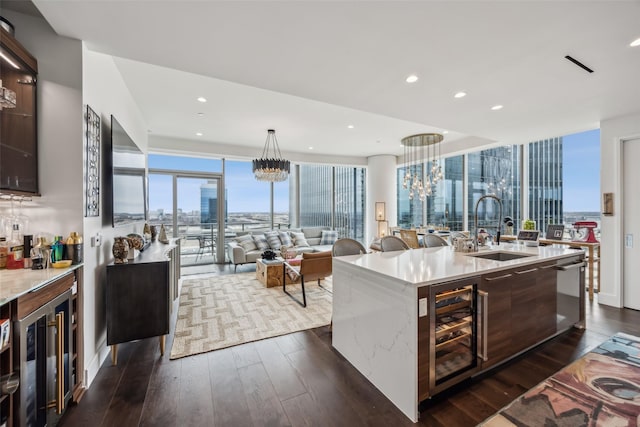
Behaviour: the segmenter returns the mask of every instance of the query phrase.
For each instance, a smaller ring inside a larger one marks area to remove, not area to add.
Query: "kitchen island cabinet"
[[[572,265],[584,272],[584,251],[548,247],[532,248],[517,245],[502,245],[484,253],[505,252],[520,258],[503,261],[478,258],[476,253],[466,254],[455,252],[450,247],[428,248],[337,257],[333,260],[333,346],[413,421],[417,421],[421,402],[462,380],[471,377],[508,360],[518,354],[574,326],[583,326],[584,312],[580,307],[584,304],[584,273],[566,277],[561,287],[558,283],[558,266]],[[449,345],[459,339],[461,352],[474,351],[472,363],[459,369],[455,354],[448,363],[442,344]],[[470,304],[471,314],[452,312],[453,320],[442,314],[441,303],[450,304],[449,291],[462,301],[453,300],[453,306]],[[470,327],[465,323],[468,318],[474,319]],[[462,322],[456,321],[455,316],[464,318]],[[453,328],[443,334],[442,329]],[[461,331],[455,330],[459,322]]]

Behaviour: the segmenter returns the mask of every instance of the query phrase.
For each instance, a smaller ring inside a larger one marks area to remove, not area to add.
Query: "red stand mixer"
[[[597,227],[597,223],[592,221],[576,221],[573,225],[576,230],[581,234],[582,234],[580,230],[584,229],[586,230],[585,235],[582,239],[575,239],[574,242],[595,243],[599,243],[594,233],[594,229]]]

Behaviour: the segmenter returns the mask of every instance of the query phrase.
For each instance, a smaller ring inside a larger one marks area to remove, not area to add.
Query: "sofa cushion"
[[[279,236],[279,232],[275,230],[271,231],[269,231],[265,232],[265,236],[268,242],[271,249],[275,250],[279,250],[282,245],[282,243]]]
[[[291,237],[287,231],[279,231],[278,234],[282,245],[289,247],[293,245],[293,243]]]
[[[254,236],[253,234],[253,239],[258,249],[262,251],[269,249],[269,244],[264,234],[255,234]]]
[[[245,251],[249,251],[258,249],[258,248],[251,235],[242,235],[244,236],[239,236],[235,238],[235,240]]]
[[[328,230],[328,228],[326,227],[309,227],[311,228],[306,228],[302,229],[302,231],[307,239],[314,238],[321,238],[323,229],[324,230]]]
[[[290,232],[290,233],[293,238],[293,242],[295,246],[300,247],[306,247],[310,246],[306,238],[304,233],[300,232]]]
[[[322,230],[321,234],[321,238],[320,245],[330,245],[334,244],[338,237],[338,232],[335,230]]]
[[[312,246],[313,252],[320,252],[331,251],[333,247],[332,243],[331,245],[318,245]]]

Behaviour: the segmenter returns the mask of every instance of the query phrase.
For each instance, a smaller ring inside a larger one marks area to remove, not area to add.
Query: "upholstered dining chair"
[[[381,238],[381,248],[382,252],[396,251],[403,250],[407,250],[410,248],[405,241],[398,237],[390,235],[388,235]]]
[[[283,292],[304,307],[306,306],[305,280],[317,280],[320,287],[320,280],[332,275],[332,255],[331,251],[325,251],[315,253],[305,252],[298,265],[293,265],[286,261],[283,264]],[[302,301],[301,301],[288,292],[286,288],[286,277],[288,274],[292,280],[300,277],[302,293]]]
[[[418,237],[416,229],[400,229],[400,238],[411,248],[415,249],[421,247]]]
[[[432,234],[426,234],[424,237],[424,243],[427,248],[433,247],[448,246],[448,242],[446,240],[439,236]]]
[[[337,240],[334,244],[332,248],[332,256],[336,257],[339,256],[354,255],[365,254],[367,251],[361,243],[356,240],[348,238],[342,238]]]

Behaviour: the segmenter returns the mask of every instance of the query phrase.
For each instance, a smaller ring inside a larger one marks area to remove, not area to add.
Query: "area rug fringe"
[[[315,281],[305,285],[307,298],[307,307],[303,308],[284,293],[281,287],[267,288],[255,279],[255,273],[240,273],[238,274],[183,280],[177,320],[170,358],[175,359],[307,329],[328,325],[331,319],[332,309],[332,296],[330,292],[318,286]],[[287,290],[292,294],[300,293],[300,285],[287,285]],[[331,278],[321,281],[323,287],[331,290]]]

